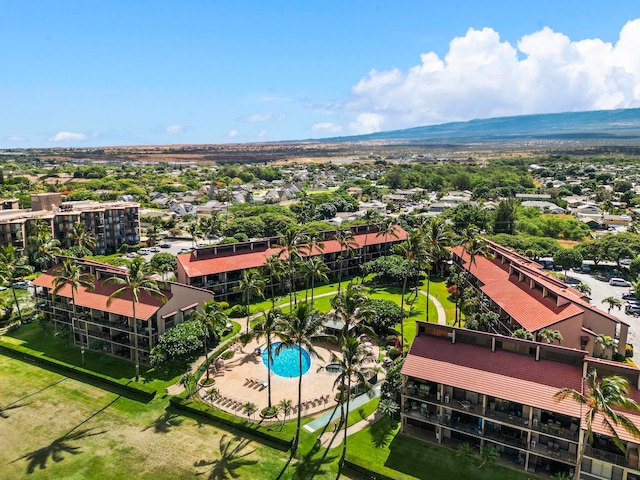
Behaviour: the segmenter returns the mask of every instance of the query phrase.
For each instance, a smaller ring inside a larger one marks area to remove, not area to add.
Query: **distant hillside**
[[[634,140],[640,141],[640,108],[628,109],[529,115],[472,120],[467,122],[457,122],[355,136],[324,139],[330,142],[354,141],[423,142],[492,142],[534,140],[571,140],[584,141],[589,139]]]

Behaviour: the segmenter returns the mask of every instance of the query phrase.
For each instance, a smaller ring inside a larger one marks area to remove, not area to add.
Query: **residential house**
[[[564,214],[566,210],[553,203],[548,201],[532,200],[528,200],[521,203],[522,207],[529,208],[537,208],[543,212],[559,214]]]

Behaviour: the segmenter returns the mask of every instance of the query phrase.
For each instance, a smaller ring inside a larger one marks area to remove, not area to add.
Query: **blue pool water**
[[[282,348],[280,352],[276,353],[277,348],[281,342],[277,342],[271,345],[272,355],[271,372],[283,377],[291,378],[300,376],[299,363],[299,352],[300,350],[298,346]],[[302,374],[304,374],[309,370],[311,362],[310,357],[307,351],[302,348]],[[262,354],[263,363],[267,366],[268,359],[266,348]]]

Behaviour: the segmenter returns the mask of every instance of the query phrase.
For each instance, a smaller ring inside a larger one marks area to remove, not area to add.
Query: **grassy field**
[[[167,409],[167,398],[158,398],[148,404],[143,404],[7,357],[0,355],[0,419],[3,434],[0,438],[0,463],[2,467],[1,478],[19,478],[48,479],[53,478],[76,479],[130,478],[145,479],[183,479],[196,478],[215,479],[232,478],[253,479],[275,479],[287,464],[288,454],[198,420]],[[281,478],[286,479],[308,478],[335,479],[337,451],[327,452],[306,447],[311,443],[307,440],[301,446],[301,457],[290,464]]]

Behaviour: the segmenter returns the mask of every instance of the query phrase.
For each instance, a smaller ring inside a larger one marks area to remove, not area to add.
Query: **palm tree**
[[[22,324],[22,317],[19,303],[13,286],[14,282],[33,272],[33,268],[28,263],[28,258],[23,256],[18,256],[17,252],[14,246],[10,245],[5,245],[0,250],[0,281],[10,284],[16,306],[18,311],[20,321]]]
[[[249,334],[249,327],[251,311],[251,300],[254,295],[264,299],[264,292],[266,285],[265,281],[260,273],[257,269],[243,270],[243,275],[238,285],[232,289],[236,292],[240,292],[247,305],[247,314],[246,333]]]
[[[341,357],[333,355],[332,362],[340,364],[341,372],[334,382],[334,388],[341,386],[346,386],[341,392],[341,403],[346,395],[346,410],[342,418],[343,430],[344,433],[342,455],[339,464],[339,469],[343,466],[346,455],[347,447],[347,437],[348,415],[350,404],[352,382],[367,389],[369,385],[365,375],[366,368],[361,367],[368,356],[358,338],[354,336],[348,336],[342,338],[341,347]]]
[[[291,228],[279,237],[279,245],[280,249],[278,253],[279,258],[286,255],[288,269],[289,285],[290,308],[294,302],[293,292],[294,290],[295,268],[295,264],[296,260],[300,259],[303,255],[309,251],[309,246],[307,238],[302,231],[295,228]],[[297,298],[295,298],[295,302],[297,305]]]
[[[277,254],[273,254],[268,256],[263,266],[265,273],[269,275],[269,284],[271,288],[271,295],[272,307],[275,306],[275,287],[274,280],[280,280],[280,279],[284,273],[284,266],[281,260]]]
[[[29,242],[33,249],[33,258],[35,263],[39,264],[42,271],[47,270],[49,263],[54,263],[58,256],[62,255],[62,250],[60,247],[60,241],[52,236],[50,233],[46,233],[39,236],[29,238]]]
[[[52,283],[54,287],[52,291],[53,296],[57,295],[67,284],[71,290],[71,296],[73,313],[72,324],[75,327],[77,320],[77,311],[75,299],[75,293],[82,287],[92,291],[94,287],[95,278],[90,273],[84,272],[82,268],[78,263],[71,259],[65,259],[61,265],[52,272],[54,277]],[[83,347],[88,345],[86,322],[84,332],[81,331],[81,343]]]
[[[619,311],[620,310],[622,306],[622,304],[621,300],[615,297],[611,296],[604,298],[601,303],[605,304],[605,302],[608,306],[607,314],[608,312],[609,314],[612,308],[617,307]]]
[[[392,218],[387,218],[382,221],[378,226],[378,232],[376,233],[375,238],[382,237],[386,241],[388,237],[393,237],[397,239],[398,238],[396,226]]]
[[[187,225],[186,230],[192,237],[192,247],[195,248],[197,241],[201,234],[200,227],[197,222],[192,222]]]
[[[292,405],[292,400],[288,399],[283,399],[279,402],[278,406],[281,412],[283,412],[284,417],[283,418],[283,425],[287,417],[290,413]]]
[[[404,273],[402,286],[401,307],[402,316],[401,325],[401,352],[404,357],[404,319],[405,315],[404,304],[407,284],[410,273],[414,271],[414,265],[419,264],[424,260],[426,253],[424,246],[423,237],[417,229],[410,233],[405,241],[394,247],[394,252],[407,260],[407,266]]]
[[[427,252],[431,261],[437,264],[444,258],[450,254],[446,247],[450,245],[452,240],[450,231],[441,217],[436,217],[422,225],[421,230],[424,236]],[[429,318],[429,301],[431,273],[431,267],[427,271],[427,291],[426,314],[426,322]]]
[[[314,305],[314,295],[315,281],[316,279],[327,282],[330,271],[329,267],[326,266],[321,256],[314,256],[303,262],[301,266],[301,271],[306,281],[307,287],[310,280],[311,285],[311,305]],[[305,302],[307,299],[308,287],[305,296]]]
[[[134,331],[135,364],[136,376],[136,382],[139,382],[139,360],[138,333],[136,313],[136,303],[140,303],[140,296],[144,293],[165,303],[167,299],[158,286],[158,282],[150,278],[154,272],[152,266],[141,257],[135,257],[129,267],[129,269],[124,278],[116,276],[109,277],[104,280],[102,284],[112,284],[121,286],[109,296],[107,303],[107,307],[112,303],[113,299],[121,297],[127,292],[130,294],[132,303],[132,319]],[[149,337],[149,347],[151,350],[152,342],[152,325],[148,325]]]
[[[302,352],[303,348],[312,356],[320,358],[320,356],[314,347],[313,342],[323,337],[328,337],[322,333],[323,329],[323,320],[319,312],[311,307],[305,302],[300,302],[295,307],[283,320],[279,327],[281,342],[276,349],[276,353],[279,353],[281,349],[297,346],[299,350],[299,366],[297,420],[296,434],[293,441],[291,451],[291,456],[295,456],[299,442],[301,423],[302,383]]]
[[[273,361],[273,354],[271,346],[271,340],[273,336],[278,334],[282,321],[282,313],[280,309],[276,308],[273,308],[263,314],[261,321],[255,325],[253,332],[253,337],[259,339],[264,336],[266,339],[267,361],[268,379],[267,378],[268,396],[268,408],[271,408],[272,404],[271,393],[271,364]]]
[[[209,336],[213,336],[212,340],[216,342],[220,340],[220,332],[224,330],[228,320],[228,316],[218,303],[213,300],[203,303],[203,309],[202,313],[198,312],[194,313],[194,319],[200,323],[203,331],[203,344],[205,356],[206,374],[206,379],[209,380],[209,375],[208,340]]]
[[[353,326],[359,324],[361,320],[369,318],[373,314],[373,310],[368,306],[369,300],[362,285],[350,282],[344,291],[331,298],[330,303],[334,311],[334,316],[338,318],[344,326],[340,336],[344,338],[350,335],[350,332]],[[361,327],[367,329],[368,327]]]
[[[93,232],[87,228],[84,224],[79,222],[73,225],[72,235],[75,238],[75,242],[81,251],[85,248],[91,251],[93,251],[96,245],[96,238]]]
[[[604,358],[608,349],[612,351],[612,357],[618,344],[618,341],[610,336],[602,334],[600,334],[596,337],[595,344],[600,346],[602,351],[601,354]]]
[[[487,256],[488,247],[486,241],[479,236],[479,230],[473,225],[467,225],[462,232],[459,243],[463,248],[461,259],[462,264],[464,264],[464,253],[469,253],[469,265],[466,271],[467,274],[471,274],[472,268],[476,261],[477,256]],[[461,312],[459,312],[459,300],[462,295],[463,285],[460,285],[459,289],[461,293],[456,298],[456,321],[460,326],[461,320]]]
[[[374,210],[367,210],[362,218],[364,220],[366,229],[364,243],[362,249],[362,253],[359,258],[360,258],[360,265],[366,262],[367,250],[369,231],[373,226],[377,225],[380,220],[382,219],[382,215],[378,212]]]
[[[550,344],[557,340],[559,345],[563,343],[563,337],[559,330],[555,330],[543,328],[538,332],[538,336],[541,341],[545,341],[546,343]]]
[[[522,328],[519,328],[514,331],[513,330],[512,337],[526,340],[533,340],[534,338],[533,334],[527,330]]]
[[[587,283],[583,282],[577,284],[574,288],[578,291],[588,296],[590,296],[592,292],[590,287]]]
[[[339,275],[338,294],[340,294],[343,269],[343,261],[345,256],[349,257],[353,255],[354,249],[358,247],[358,245],[350,228],[339,227],[335,233],[335,239],[338,243],[340,248],[339,257]],[[345,252],[343,257],[343,251]]]
[[[581,412],[580,416],[581,428],[583,419],[581,409],[586,408],[584,419],[586,423],[586,440],[582,438],[582,445],[578,454],[574,476],[575,480],[580,478],[581,464],[588,443],[593,443],[593,423],[596,417],[601,417],[603,426],[613,438],[614,443],[624,452],[625,448],[619,436],[614,427],[619,426],[635,437],[640,437],[640,430],[627,416],[614,410],[614,408],[621,408],[627,410],[640,411],[640,405],[630,398],[630,387],[627,379],[619,376],[608,376],[599,381],[596,370],[592,370],[587,378],[588,382],[586,393],[584,389],[584,382],[580,392],[570,388],[564,388],[555,394],[554,398],[559,401],[569,398],[580,404]]]

